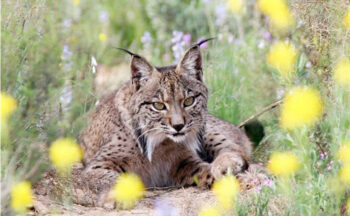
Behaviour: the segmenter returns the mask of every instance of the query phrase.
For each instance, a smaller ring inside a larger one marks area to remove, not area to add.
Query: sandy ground
[[[178,210],[179,215],[197,215],[199,208],[204,205],[209,205],[214,203],[215,199],[209,190],[202,190],[193,187],[193,188],[170,190],[147,191],[145,196],[132,210],[109,210],[101,208],[91,207],[86,207],[78,205],[65,205],[53,201],[44,196],[37,196],[34,206],[35,211],[31,214],[46,215],[82,215],[105,216],[120,215],[124,216],[135,215],[155,215],[155,203],[162,200],[166,203],[171,203],[173,208]]]
[[[188,216],[197,215],[199,210],[203,206],[207,206],[214,205],[216,201],[213,193],[209,190],[200,189],[195,187],[177,189],[171,188],[166,189],[148,190],[144,198],[138,202],[134,208],[130,210],[122,210],[118,209],[110,210],[102,208],[93,207],[89,207],[73,204],[64,204],[61,202],[51,200],[48,196],[38,195],[43,193],[37,193],[33,209],[32,210],[31,215],[83,215],[104,216],[119,215],[123,216],[136,215],[156,215],[155,208],[159,210],[161,206],[169,211],[169,216],[171,216],[171,209],[172,209],[182,216]],[[240,199],[247,199],[250,193],[256,193],[256,187],[259,187],[265,181],[269,179],[264,168],[258,165],[250,165],[248,171],[239,175],[238,178],[241,184],[241,190]],[[36,190],[43,190],[46,185],[41,185]]]

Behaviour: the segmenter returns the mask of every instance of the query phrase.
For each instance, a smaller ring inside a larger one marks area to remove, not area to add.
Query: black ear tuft
[[[216,37],[214,37],[210,38],[204,39],[198,42],[197,44],[193,45],[193,47],[196,46],[200,47],[201,45],[211,40],[216,39]]]
[[[118,49],[132,56],[139,57],[141,57],[137,54],[133,53],[130,51],[126,49],[117,47],[113,47],[113,48]]]

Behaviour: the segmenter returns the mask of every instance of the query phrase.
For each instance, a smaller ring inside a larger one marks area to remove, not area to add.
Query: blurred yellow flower
[[[219,216],[221,215],[219,210],[217,208],[213,207],[205,207],[201,209],[198,215],[199,216]]]
[[[305,125],[306,126],[311,125],[318,120],[321,116],[323,109],[323,104],[319,92],[314,89],[309,87],[304,86],[302,87],[295,87],[288,91],[283,100],[281,108],[280,124],[282,128],[288,129],[292,129],[300,127]]]
[[[243,0],[227,0],[227,2],[229,9],[233,12],[237,14],[241,14],[243,10],[244,3]]]
[[[102,42],[105,42],[107,38],[107,35],[103,33],[100,33],[98,37],[100,38],[98,39]]]
[[[143,183],[139,177],[137,175],[129,173],[125,173],[120,176],[119,176],[115,185],[112,191],[113,197],[114,197],[116,201],[121,203],[123,208],[130,208],[134,206],[138,200],[142,198],[143,197],[145,192],[145,188]]]
[[[291,175],[295,173],[298,169],[300,165],[297,157],[295,154],[288,152],[274,152],[270,157],[270,159],[267,167],[270,172],[275,175],[279,177],[286,177]]]
[[[276,11],[276,12],[270,15],[272,25],[276,27],[278,29],[284,31],[288,29],[293,23],[293,19],[291,14],[288,8],[285,9],[277,10]]]
[[[80,0],[73,0],[73,4],[76,6],[78,6],[80,4]]]
[[[67,138],[61,138],[52,143],[49,150],[49,154],[51,161],[54,165],[59,171],[64,171],[69,170],[72,166],[74,164],[82,160],[83,156],[83,155],[82,151],[80,147],[73,139]]]
[[[258,0],[257,3],[258,4],[258,8],[262,13],[267,15],[271,14],[271,13],[273,9],[271,6],[272,5],[283,4],[283,0]],[[274,4],[271,4],[272,3]]]
[[[279,71],[283,77],[288,77],[293,73],[295,61],[296,61],[297,53],[296,49],[290,44],[286,42],[279,41],[272,46],[267,56],[267,64],[273,67]]]
[[[350,141],[345,141],[339,149],[338,154],[338,158],[342,163],[346,164],[350,164]]]
[[[341,181],[342,182],[349,186],[350,186],[350,164],[346,164],[340,169],[339,174],[339,178]]]
[[[17,183],[12,187],[11,194],[11,207],[14,211],[19,212],[24,212],[29,208],[27,207],[31,207],[33,203],[33,197],[31,189],[31,185],[30,182],[26,181],[18,183]]]
[[[342,58],[337,64],[334,70],[334,74],[333,74],[335,81],[341,85],[346,86],[350,88],[350,59],[348,58]]]
[[[344,25],[348,28],[350,28],[350,8],[349,8],[343,19],[343,21]]]
[[[11,96],[6,93],[2,92],[1,91],[0,106],[1,106],[0,117],[1,121],[6,120],[14,111],[17,107],[17,101]]]
[[[258,7],[261,12],[266,15],[270,17],[271,22],[272,26],[278,29],[279,30],[284,31],[288,29],[292,25],[294,21],[291,13],[285,0],[258,0]]]
[[[234,204],[235,199],[239,192],[240,188],[240,186],[238,180],[232,175],[227,175],[216,181],[213,185],[212,190],[220,204],[224,209],[230,209]]]

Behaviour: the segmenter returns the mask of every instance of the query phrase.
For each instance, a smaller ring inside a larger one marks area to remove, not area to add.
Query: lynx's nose
[[[173,125],[173,127],[177,132],[181,131],[181,130],[184,126],[184,124],[175,124],[177,125]]]

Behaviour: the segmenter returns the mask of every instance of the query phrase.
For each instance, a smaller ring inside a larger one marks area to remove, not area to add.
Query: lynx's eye
[[[194,102],[195,98],[194,100],[194,97],[189,97],[185,99],[184,102],[184,107],[186,107],[191,106]]]
[[[153,102],[153,107],[157,110],[165,110],[166,108],[165,104],[159,102],[155,102],[154,104]]]

